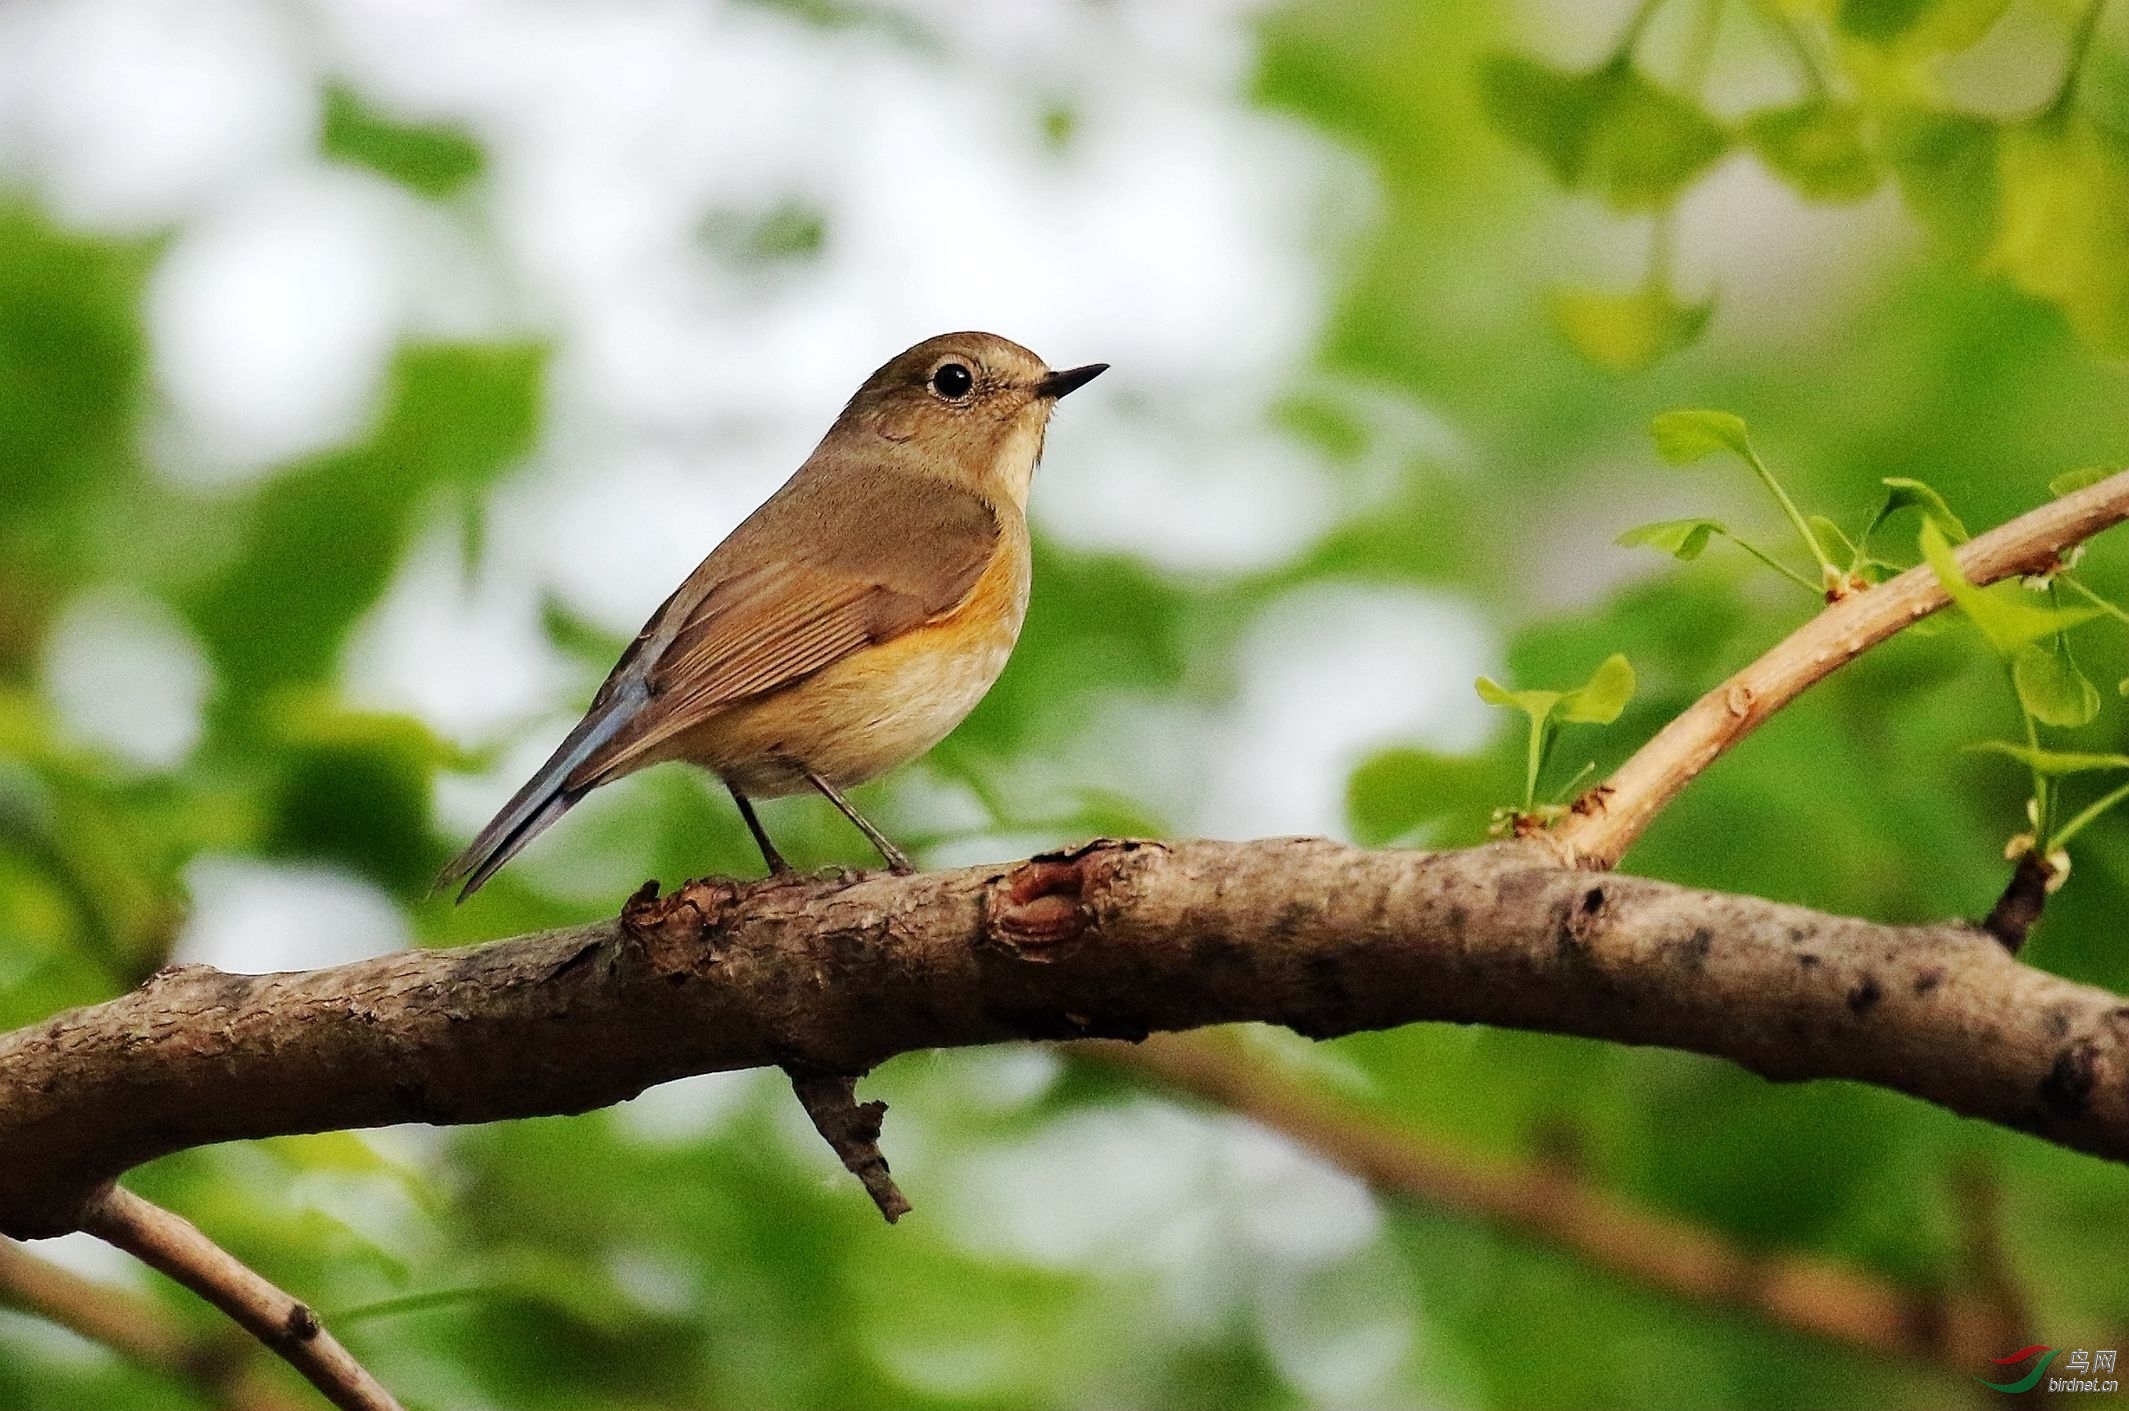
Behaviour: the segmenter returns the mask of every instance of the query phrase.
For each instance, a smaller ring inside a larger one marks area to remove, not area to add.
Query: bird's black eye
[[[948,362],[936,369],[931,378],[931,387],[939,396],[952,400],[964,396],[972,389],[974,378],[969,368],[959,362]]]

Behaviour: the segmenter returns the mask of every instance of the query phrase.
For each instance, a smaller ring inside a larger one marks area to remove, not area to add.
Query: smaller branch
[[[2014,955],[2020,951],[2032,927],[2041,918],[2056,871],[2053,865],[2036,850],[2028,850],[2019,856],[2009,882],[1982,924],[1982,928],[1999,941]]]
[[[856,1176],[890,1225],[913,1208],[891,1178],[888,1164],[878,1144],[887,1107],[883,1101],[856,1102],[855,1079],[788,1065],[784,1067],[797,1097],[816,1128],[851,1173]]]
[[[1928,565],[1922,565],[1830,605],[1765,654],[1702,697],[1663,728],[1587,798],[1598,801],[1571,816],[1545,836],[1567,858],[1591,870],[1609,870],[1686,784],[1798,695],[1863,652],[1946,605],[1948,599]],[[2064,551],[2129,517],[2129,470],[2035,509],[1977,538],[1957,550],[1961,571],[1980,586],[2054,566]]]
[[[87,1207],[82,1227],[180,1283],[213,1304],[297,1370],[342,1411],[404,1411],[400,1404],[324,1329],[312,1311],[222,1250],[189,1222],[115,1185],[106,1185]]]
[[[1874,1274],[1819,1257],[1744,1249],[1719,1233],[1600,1191],[1560,1164],[1529,1164],[1472,1153],[1387,1126],[1351,1104],[1324,1095],[1221,1043],[1198,1036],[1158,1036],[1136,1045],[1107,1041],[1076,1044],[1070,1052],[1235,1112],[1287,1137],[1383,1194],[1464,1215],[1570,1253],[1592,1265],[1683,1299],[1724,1305],[1772,1324],[1870,1353],[1928,1363],[1963,1375],[1996,1351],[2004,1318],[1998,1300],[1905,1290]]]
[[[223,1336],[197,1336],[154,1300],[90,1280],[30,1252],[17,1243],[0,1237],[0,1305],[44,1319],[104,1347],[139,1366],[193,1386],[203,1398],[230,1411],[292,1411],[292,1403],[264,1385],[249,1365],[256,1346],[231,1328]]]

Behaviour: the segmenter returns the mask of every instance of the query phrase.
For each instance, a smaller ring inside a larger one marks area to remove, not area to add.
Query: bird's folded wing
[[[818,540],[796,540],[772,549],[776,521],[744,527],[725,548],[747,547],[747,566],[722,573],[723,549],[698,570],[708,581],[698,596],[683,590],[653,622],[615,673],[639,670],[648,689],[646,703],[616,736],[574,770],[570,783],[587,787],[626,772],[724,706],[790,685],[868,646],[890,640],[950,610],[964,599],[988,565],[998,542],[998,525],[987,505],[942,486],[941,490],[975,505],[909,505],[908,493],[853,553],[822,554]],[[667,632],[661,619],[669,609],[686,615]],[[638,649],[656,651],[654,660],[637,662]],[[864,507],[845,503],[837,508],[846,514]],[[911,523],[910,508],[928,511]]]

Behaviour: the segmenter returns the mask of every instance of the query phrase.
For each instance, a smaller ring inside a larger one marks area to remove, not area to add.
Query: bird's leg
[[[917,871],[906,855],[855,808],[839,791],[818,773],[809,769],[804,772],[809,782],[844,814],[849,821],[867,836],[888,864],[890,871],[898,875],[909,875]]]
[[[726,783],[741,816],[757,843],[772,876],[785,876],[792,870],[773,844],[758,817],[750,799],[736,787]]]

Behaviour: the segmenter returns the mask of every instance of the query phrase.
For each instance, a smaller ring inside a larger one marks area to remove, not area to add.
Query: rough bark
[[[1774,1079],[1844,1078],[1872,1082],[2109,1159],[2129,1158],[2129,1001],[2025,967],[1970,924],[1895,927],[1562,865],[1540,846],[1508,844],[1454,853],[1367,852],[1316,839],[1244,842],[1105,842],[1012,866],[899,876],[695,883],[664,899],[639,898],[620,920],[454,950],[404,952],[326,970],[261,976],[173,967],[129,994],[0,1037],[0,1231],[26,1238],[74,1230],[104,1182],[167,1151],[226,1140],[407,1122],[462,1123],[594,1109],[689,1073],[770,1065],[852,1076],[905,1051],[1027,1039],[1125,1037],[1239,1021],[1275,1022],[1316,1037],[1423,1021],[1478,1022],[1688,1049],[1727,1058]]]

